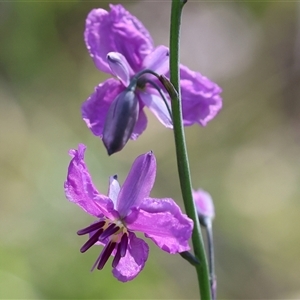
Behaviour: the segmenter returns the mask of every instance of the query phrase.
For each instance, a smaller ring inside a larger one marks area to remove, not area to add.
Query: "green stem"
[[[182,118],[181,100],[179,70],[179,39],[180,33],[181,15],[184,4],[185,1],[177,0],[172,0],[170,38],[170,81],[178,92],[178,96],[173,95],[171,100],[173,117],[174,134],[178,169],[182,195],[187,215],[194,221],[194,228],[192,236],[192,242],[196,258],[200,261],[200,264],[195,265],[201,297],[202,300],[210,300],[211,298],[209,276],[208,268],[204,244],[201,231],[197,213],[192,196],[192,190],[191,181],[188,158],[186,147]]]

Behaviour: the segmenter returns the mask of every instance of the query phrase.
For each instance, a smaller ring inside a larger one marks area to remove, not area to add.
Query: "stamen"
[[[105,225],[105,221],[100,221],[98,222],[93,224],[89,226],[78,231],[77,232],[78,235],[83,235],[91,232],[101,228]]]
[[[113,223],[107,227],[104,231],[99,238],[101,239],[99,240],[104,240],[106,238],[112,235],[121,229],[120,228],[119,226],[115,226],[117,225]]]
[[[101,256],[99,263],[97,267],[98,270],[101,270],[104,266],[109,258],[116,245],[116,243],[114,242],[109,242],[102,251]]]
[[[119,243],[117,251],[115,255],[112,263],[112,267],[115,268],[118,264],[121,258],[120,252],[119,249],[120,248],[119,245],[120,245]]]
[[[80,252],[83,253],[85,252],[99,240],[99,236],[103,233],[103,228],[100,228],[99,230],[95,232],[93,236],[81,247]]]
[[[112,267],[115,268],[118,264],[121,258],[125,256],[128,245],[128,236],[125,232],[122,237],[120,242],[118,244],[117,251],[112,263]]]
[[[120,252],[120,256],[123,257],[125,256],[127,250],[128,244],[128,235],[125,233],[124,233],[118,246],[118,251]]]

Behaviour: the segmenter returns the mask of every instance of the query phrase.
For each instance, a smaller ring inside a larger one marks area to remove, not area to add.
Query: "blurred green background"
[[[68,150],[82,143],[87,145],[87,162],[97,188],[105,194],[109,175],[118,173],[122,183],[136,156],[152,149],[157,156],[158,168],[153,197],[173,197],[183,208],[177,176],[172,131],[165,129],[150,113],[148,130],[135,142],[129,142],[123,151],[108,158],[101,141],[90,133],[81,118],[80,106],[93,90],[94,86],[107,77],[94,67],[83,42],[84,18],[93,7],[109,7],[105,1],[48,1],[44,2],[2,1],[0,5],[0,184],[0,299],[195,299],[199,296],[195,271],[177,255],[173,256],[161,251],[150,241],[151,251],[144,271],[134,280],[125,284],[119,282],[112,276],[109,264],[101,271],[89,272],[101,249],[94,247],[83,255],[78,251],[87,237],[77,237],[76,232],[94,220],[64,198],[63,186],[69,161]],[[214,80],[223,88],[224,107],[220,115],[205,128],[194,126],[186,129],[186,133],[194,188],[202,187],[212,194],[216,208],[214,227],[219,299],[300,299],[300,200],[300,126],[299,121],[300,105],[300,5],[292,2],[213,2],[189,1],[184,10],[182,33],[182,63]],[[124,6],[141,20],[150,31],[156,44],[168,44],[170,1],[123,1]]]

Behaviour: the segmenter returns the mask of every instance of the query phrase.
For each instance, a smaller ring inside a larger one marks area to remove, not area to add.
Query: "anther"
[[[80,252],[83,253],[85,252],[99,240],[99,236],[103,233],[103,228],[100,228],[99,230],[95,232],[89,240],[81,247]]]
[[[121,258],[125,256],[128,245],[128,237],[127,233],[124,233],[118,245],[115,256],[112,263],[112,267],[115,268],[118,264]]]
[[[112,235],[121,229],[113,223],[107,227],[103,232],[99,238],[101,240],[103,240],[108,237]]]
[[[105,221],[101,221],[96,223],[95,223],[89,226],[78,231],[77,232],[78,235],[83,235],[99,229],[103,227],[105,225]]]
[[[116,243],[114,242],[109,242],[105,247],[102,252],[101,255],[98,266],[97,267],[98,270],[101,270],[104,266],[109,258],[116,245]]]

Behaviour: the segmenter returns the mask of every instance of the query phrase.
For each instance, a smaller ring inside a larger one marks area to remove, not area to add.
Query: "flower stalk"
[[[206,227],[205,225],[207,237],[208,251],[209,268],[210,278],[211,294],[212,300],[216,300],[216,296],[217,282],[215,274],[214,252],[213,236],[212,221],[210,218],[206,220]]]
[[[182,109],[180,88],[179,63],[179,48],[181,17],[183,7],[186,1],[174,0],[172,2],[171,15],[170,38],[170,80],[177,92],[178,93],[170,93],[173,118],[174,134],[176,151],[177,163],[182,194],[187,215],[194,221],[194,227],[192,235],[192,242],[196,258],[200,261],[200,264],[195,264],[200,292],[201,299],[210,300],[211,298],[209,274],[208,266],[206,257],[204,244],[197,213],[192,194],[192,189],[188,158],[185,140],[182,117]]]

